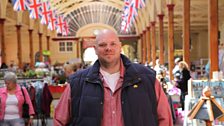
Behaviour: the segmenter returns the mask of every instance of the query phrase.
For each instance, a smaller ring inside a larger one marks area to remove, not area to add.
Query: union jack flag
[[[32,1],[29,7],[30,7],[30,18],[35,19],[41,18],[42,16],[42,9],[41,5],[42,5],[40,0],[32,0]]]
[[[125,5],[124,6],[124,13],[122,15],[122,22],[121,29],[125,31],[127,31],[130,26],[131,22],[132,24],[135,18],[135,16],[136,16],[138,15],[136,6],[142,5],[139,0],[124,0]]]
[[[129,0],[125,0],[125,4],[123,9],[123,13],[124,12],[122,16],[125,17],[128,15],[129,6],[130,4]]]
[[[137,9],[145,7],[145,1],[143,0],[133,0],[135,4],[135,8]]]
[[[58,33],[62,33],[63,31],[63,27],[65,23],[63,17],[61,15],[58,17],[58,21],[57,25],[56,29],[57,27],[56,32]]]
[[[128,14],[127,16],[126,14],[126,19],[125,20],[127,23],[128,24],[132,23],[135,17],[136,15],[137,17],[137,10],[134,5],[136,4],[132,3],[131,3],[129,7]]]
[[[124,21],[121,27],[121,29],[123,32],[127,32],[130,27],[130,23],[129,25],[128,23]]]
[[[49,21],[51,17],[50,17],[52,13],[50,5],[50,2],[46,1],[48,2],[43,2],[42,5],[42,17],[40,22],[42,23],[40,24],[48,24]]]
[[[12,1],[13,3],[13,9],[16,11],[20,11],[29,10],[29,0],[14,0]]]
[[[130,3],[130,0],[124,0],[124,4],[126,5],[123,5],[128,7]]]
[[[121,29],[123,32],[126,26],[126,21],[122,20],[121,25]]]
[[[124,12],[129,9],[130,1],[128,0],[124,0],[124,6],[123,10]]]
[[[56,10],[53,10],[51,14],[50,15],[50,20],[48,24],[48,29],[52,30],[52,31],[56,29],[57,24],[57,20],[58,16],[56,12]]]
[[[128,18],[132,19],[130,20],[131,22],[134,18],[135,17],[138,15],[137,8],[136,9],[134,5],[136,4],[132,3],[131,3],[129,7],[129,11]]]
[[[62,34],[63,35],[67,36],[69,33],[69,28],[66,20],[65,20]]]

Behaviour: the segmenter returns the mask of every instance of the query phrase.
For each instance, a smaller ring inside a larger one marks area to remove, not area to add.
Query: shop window
[[[59,42],[59,52],[73,52],[73,43],[71,42]]]
[[[73,50],[73,43],[71,42],[67,42],[67,52],[72,52]]]

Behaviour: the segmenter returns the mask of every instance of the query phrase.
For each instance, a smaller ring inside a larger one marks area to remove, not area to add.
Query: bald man
[[[121,54],[121,43],[116,33],[110,30],[102,30],[96,37],[95,52],[98,58],[94,65],[85,70],[79,71],[70,77],[70,84],[63,94],[55,111],[54,122],[54,126],[62,126],[66,125],[79,126],[172,126],[172,117],[167,98],[157,79],[154,71],[142,65],[133,63],[125,56]]]

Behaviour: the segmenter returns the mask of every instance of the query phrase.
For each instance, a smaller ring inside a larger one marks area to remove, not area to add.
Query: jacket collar
[[[17,83],[16,86],[16,92],[14,93],[16,93],[21,90],[19,85]],[[3,94],[7,94],[8,93],[7,88],[8,87],[4,87],[4,91],[3,89],[2,92]]]

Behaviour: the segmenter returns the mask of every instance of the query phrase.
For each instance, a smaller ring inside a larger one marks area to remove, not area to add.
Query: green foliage
[[[35,71],[31,70],[29,70],[24,73],[24,77],[29,78],[35,78],[36,76],[36,75]]]

